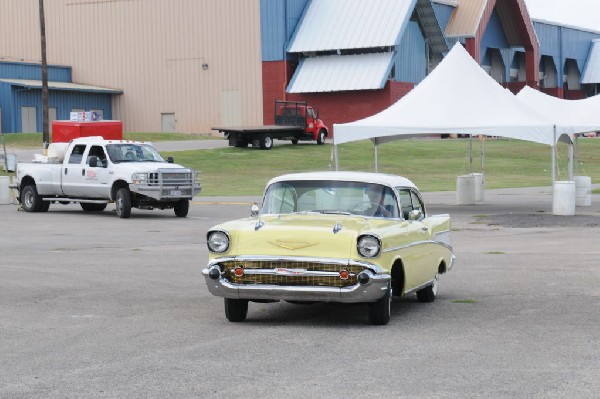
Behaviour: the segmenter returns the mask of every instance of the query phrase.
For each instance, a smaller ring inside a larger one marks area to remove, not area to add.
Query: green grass
[[[162,154],[174,156],[176,162],[200,171],[203,185],[202,195],[260,195],[269,179],[280,174],[293,172],[327,170],[335,168],[331,157],[332,145],[322,145],[308,144],[280,145],[267,152],[250,148],[235,148],[231,147],[211,150],[184,151]],[[468,142],[464,140],[417,139],[395,141],[379,146],[379,171],[401,175],[413,180],[422,191],[453,191],[456,187],[456,177],[468,173]],[[549,186],[551,182],[551,152],[548,146],[516,140],[486,140],[485,162],[486,184],[487,189],[514,187]],[[373,145],[368,141],[339,145],[340,170],[374,171]],[[581,139],[579,143],[579,174],[591,176],[593,182],[600,181],[600,139]],[[557,180],[565,180],[567,173],[567,146],[560,144],[559,148]],[[474,142],[474,149],[473,172],[480,172],[479,142]]]
[[[450,302],[455,303],[472,304],[479,302],[477,300],[469,299],[459,299],[457,300],[453,300]]]
[[[168,152],[162,154],[165,158],[171,154],[177,162],[200,172],[203,187],[202,196],[251,195],[261,195],[267,181],[274,176],[285,173],[308,171],[333,170],[335,166],[332,157],[332,146],[303,143],[296,145],[289,144],[279,145],[268,151],[246,148],[227,147],[218,149]],[[415,139],[394,141],[379,146],[379,171],[405,176],[414,181],[422,191],[454,191],[456,187],[456,177],[469,172],[468,149],[468,140]],[[548,146],[516,140],[500,139],[488,139],[485,143],[485,169],[487,189],[515,187],[549,186],[551,182],[551,152]],[[338,145],[340,170],[374,171],[373,146],[369,140]],[[579,140],[579,175],[591,176],[593,182],[600,182],[600,139],[584,138]],[[151,141],[193,139],[198,137],[181,134],[139,133],[135,134],[126,134],[126,138]],[[42,134],[8,134],[7,145],[40,145]],[[559,172],[557,180],[567,180],[567,145],[559,144],[557,163]],[[480,142],[474,139],[472,172],[480,172]],[[4,171],[0,165],[0,175]]]

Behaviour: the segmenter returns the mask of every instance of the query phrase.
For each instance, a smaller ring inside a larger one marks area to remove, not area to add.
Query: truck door
[[[99,145],[92,145],[86,157],[85,156],[86,161],[84,165],[85,172],[82,178],[82,184],[85,188],[85,197],[89,198],[108,199],[110,196],[110,177],[111,177],[108,166],[108,159],[105,151],[103,147]],[[95,167],[90,166],[90,161],[94,156],[97,160],[97,163]]]
[[[82,192],[81,184],[82,182],[82,178],[85,173],[83,158],[86,148],[86,144],[78,144],[73,146],[70,153],[69,152],[68,157],[63,165],[62,178],[62,190],[64,195],[71,197],[79,197]]]
[[[306,110],[306,133],[311,134],[314,138],[318,137],[316,136],[317,132],[315,132],[316,126],[316,115],[312,107],[307,107]]]

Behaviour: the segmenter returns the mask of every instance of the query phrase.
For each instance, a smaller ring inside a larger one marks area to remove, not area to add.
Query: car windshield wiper
[[[325,211],[320,211],[321,214],[328,214],[345,215],[351,215],[351,213],[350,212],[342,211],[327,210]]]

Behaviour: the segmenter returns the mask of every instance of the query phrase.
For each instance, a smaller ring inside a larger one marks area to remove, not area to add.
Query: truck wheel
[[[106,208],[107,204],[105,203],[100,204],[90,203],[80,203],[82,209],[87,212],[101,212]]]
[[[42,198],[38,195],[37,190],[35,185],[29,185],[24,187],[20,195],[22,207],[26,212],[37,212],[44,211],[40,208],[44,205],[43,204]]]
[[[186,217],[188,213],[189,209],[189,200],[185,199],[182,199],[178,201],[174,207],[174,211],[176,216],[179,217]]]
[[[116,199],[116,213],[119,218],[129,218],[131,211],[131,196],[128,188],[121,188],[117,190]]]
[[[298,139],[293,139],[291,140],[292,144],[296,145],[297,143],[298,145]]]
[[[238,138],[238,139],[233,140],[233,146],[239,148],[246,148],[248,145],[248,141],[243,139]]]
[[[230,322],[241,322],[245,320],[247,316],[248,306],[248,300],[234,299],[224,298],[225,310],[225,314],[227,318]]]
[[[319,144],[320,145],[325,143],[326,137],[326,133],[324,129],[321,129],[318,134],[317,140],[317,144]]]
[[[273,146],[273,139],[271,135],[267,134],[263,136],[261,143],[261,148],[267,150],[271,149]]]

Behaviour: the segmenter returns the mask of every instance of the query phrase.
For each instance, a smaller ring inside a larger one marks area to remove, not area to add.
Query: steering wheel
[[[391,212],[390,212],[384,207],[381,204],[366,200],[364,200],[350,209],[352,213],[358,212],[362,212],[364,215],[364,211],[369,210],[375,209],[372,215],[366,215],[371,216],[379,214],[384,217],[388,217],[391,216]]]

